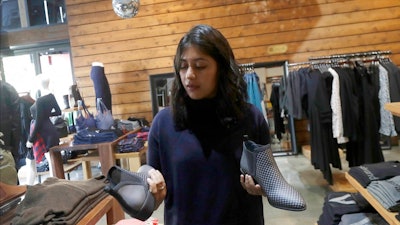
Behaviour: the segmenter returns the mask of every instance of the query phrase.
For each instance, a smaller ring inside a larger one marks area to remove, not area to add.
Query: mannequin
[[[94,84],[95,94],[97,99],[101,98],[106,106],[108,110],[112,111],[112,105],[111,94],[109,84],[104,72],[104,67],[103,63],[99,62],[93,62],[92,65],[90,76]]]
[[[51,121],[49,117],[61,115],[61,110],[57,102],[55,96],[51,92],[49,87],[50,85],[50,80],[48,76],[41,76],[41,84],[40,95],[30,109],[32,115],[32,119],[30,133],[26,146],[29,148],[33,148],[34,155],[35,160],[27,159],[27,166],[30,168],[28,174],[28,184],[32,184],[34,181],[37,173],[36,164],[42,161],[45,156],[49,163],[50,171],[50,175],[53,176],[53,174],[50,157],[49,150],[50,148],[59,144],[59,136],[57,130]],[[45,148],[38,148],[44,144]]]

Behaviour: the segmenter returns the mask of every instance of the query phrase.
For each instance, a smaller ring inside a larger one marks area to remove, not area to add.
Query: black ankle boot
[[[69,95],[63,95],[64,109],[69,109],[70,108],[69,99]]]
[[[290,185],[286,181],[282,175],[275,161],[270,145],[260,145],[246,139],[243,144],[243,150],[240,163],[242,173],[251,175],[256,182],[261,186],[264,191],[271,206],[281,209],[293,211],[301,211],[306,209],[306,203],[300,194]]]
[[[74,104],[73,107],[77,107],[77,102],[78,100],[82,100],[82,98],[80,94],[79,90],[76,84],[72,85],[71,85],[69,89],[70,94],[71,98],[75,99],[74,100]]]
[[[105,186],[104,190],[117,199],[124,211],[132,217],[143,221],[147,220],[152,214],[154,210],[155,206],[155,200],[152,194],[149,189],[149,186],[147,182],[148,172],[153,167],[146,165],[144,165],[139,168],[139,172],[132,172],[121,168],[117,166],[113,166],[108,172],[107,181],[108,179],[109,184]]]

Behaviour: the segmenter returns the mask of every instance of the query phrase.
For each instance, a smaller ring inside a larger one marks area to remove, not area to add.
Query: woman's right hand
[[[148,173],[149,177],[148,176],[147,181],[150,187],[150,191],[153,195],[156,201],[156,206],[155,208],[156,210],[165,198],[166,197],[167,189],[165,181],[163,176],[160,171],[155,169],[151,169]]]

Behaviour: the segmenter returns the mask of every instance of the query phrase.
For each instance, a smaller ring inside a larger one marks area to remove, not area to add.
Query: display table
[[[84,217],[76,224],[79,225],[96,225],[99,220],[100,220],[105,214],[107,218],[107,225],[112,225],[125,218],[125,215],[120,205],[117,200],[113,197],[112,196],[108,196],[105,198],[98,204]]]
[[[395,102],[391,103],[387,103],[384,105],[384,109],[388,110],[389,111],[395,116],[396,116],[400,117],[400,102]]]
[[[107,225],[111,225],[115,224],[119,221],[125,219],[125,214],[120,205],[116,199],[110,195],[109,195],[103,199],[80,220],[76,225],[95,225],[106,215]],[[0,224],[10,224],[16,212],[16,207],[0,217]]]
[[[140,151],[136,152],[118,153],[114,153],[115,159],[121,161],[121,167],[128,170],[135,172],[138,170],[141,165],[141,159],[142,155],[146,154],[147,148],[147,146],[144,146]],[[99,161],[99,152],[97,151],[92,151],[87,154],[78,157],[73,159],[70,159],[69,162],[74,162],[82,165],[83,177],[84,179],[88,179],[92,177],[91,166],[91,162],[95,161]],[[64,172],[66,172],[65,167],[64,168]]]
[[[397,213],[391,212],[384,208],[379,202],[379,201],[374,198],[368,191],[368,190],[358,183],[359,182],[348,173],[346,173],[345,176],[346,178],[353,187],[370,203],[372,207],[374,207],[379,214],[391,225],[400,225],[400,221],[399,221],[394,217],[398,214]]]
[[[63,164],[63,168],[64,172],[67,174],[67,179],[70,180],[70,172],[71,172],[77,168],[81,165],[81,163],[76,161],[70,161],[70,159],[67,163]],[[49,175],[50,173],[50,171],[46,171],[44,172],[37,172],[38,180],[39,183],[42,183],[42,181],[41,177],[45,175]]]
[[[131,131],[115,140],[111,142],[100,143],[96,144],[82,144],[74,145],[72,140],[65,140],[65,143],[52,147],[49,151],[52,169],[54,176],[58,178],[65,179],[63,164],[61,155],[61,151],[65,150],[68,151],[80,151],[84,150],[91,151],[98,151],[102,174],[106,175],[111,167],[116,163],[116,157],[115,148],[119,141],[125,138],[130,134],[136,133],[141,130],[139,128]]]

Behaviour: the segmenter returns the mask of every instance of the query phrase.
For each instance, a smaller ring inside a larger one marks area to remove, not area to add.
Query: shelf
[[[391,212],[384,208],[379,202],[379,201],[374,198],[368,191],[368,190],[358,183],[359,182],[348,173],[346,173],[345,176],[346,178],[349,182],[356,190],[360,192],[363,197],[369,202],[384,219],[391,225],[400,225],[400,221],[398,221],[395,217],[397,213]]]
[[[69,107],[71,108],[63,109],[62,108],[62,112],[66,113],[67,112],[73,112],[78,111],[78,107]],[[86,108],[89,109],[90,107],[90,105],[86,105]]]

